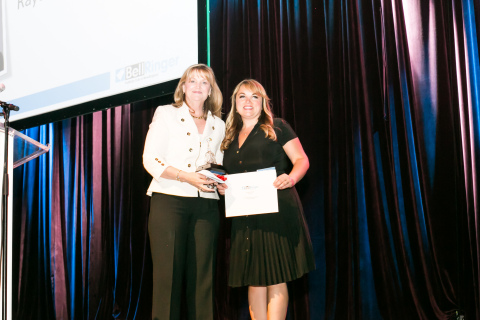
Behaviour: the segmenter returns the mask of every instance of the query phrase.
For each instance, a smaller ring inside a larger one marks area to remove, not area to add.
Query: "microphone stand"
[[[2,226],[1,231],[2,237],[1,241],[2,241],[0,252],[1,258],[1,276],[2,298],[2,319],[7,320],[7,308],[8,304],[7,293],[7,256],[8,244],[7,242],[8,238],[7,234],[8,230],[7,226],[8,224],[8,208],[9,186],[8,163],[8,151],[9,141],[8,137],[10,125],[9,124],[9,117],[12,106],[1,102],[0,106],[3,108],[4,124],[4,166],[3,181],[2,204],[1,216]]]

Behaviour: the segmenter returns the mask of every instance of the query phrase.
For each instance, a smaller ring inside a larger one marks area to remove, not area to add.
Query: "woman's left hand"
[[[225,194],[225,189],[227,189],[228,188],[226,184],[224,183],[218,183],[217,186],[217,190],[220,195],[224,196]]]
[[[273,184],[275,188],[282,190],[284,189],[293,187],[295,183],[293,179],[287,174],[283,174],[277,177]]]

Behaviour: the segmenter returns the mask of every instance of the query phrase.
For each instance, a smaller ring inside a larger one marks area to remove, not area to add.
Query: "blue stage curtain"
[[[314,247],[317,270],[290,284],[289,319],[454,319],[461,313],[468,319],[480,319],[480,242],[478,173],[480,169],[480,64],[478,52],[480,25],[480,5],[479,1],[361,0],[354,1],[334,0],[211,0],[211,62],[224,96],[224,113],[230,110],[229,97],[237,83],[245,78],[254,78],[263,83],[272,100],[275,114],[286,119],[296,131],[310,159],[311,167],[307,175],[298,185]],[[17,319],[149,319],[151,304],[151,266],[146,228],[149,200],[145,194],[150,178],[143,168],[141,158],[145,136],[156,105],[172,101],[155,99],[26,130],[26,135],[52,145],[52,151],[14,171],[14,311]],[[220,237],[216,290],[217,319],[249,319],[245,289],[229,289],[226,284],[228,268],[229,221],[223,219]]]
[[[149,198],[145,195],[149,181],[142,164],[143,143],[152,115],[154,100],[132,108],[128,105],[60,122],[26,130],[26,134],[42,143],[51,145],[51,150],[46,154],[16,169],[14,173],[15,248],[14,275],[14,305],[15,319],[149,319],[151,311],[151,268],[147,229]]]
[[[410,0],[326,1],[247,1],[211,0],[212,26],[212,47],[212,65],[227,97],[242,78],[254,78],[263,83],[272,100],[275,113],[289,121],[297,132],[311,161],[311,170],[299,186],[316,254],[317,270],[309,275],[309,289],[304,285],[297,286],[292,304],[295,319],[444,319],[464,313],[470,318],[479,318],[478,273],[478,205],[477,174],[479,149],[478,84],[478,40],[479,3],[472,1],[416,1]],[[296,305],[305,306],[309,302],[310,314],[301,314]],[[229,292],[235,302],[238,293]],[[246,308],[241,299],[237,306]],[[309,299],[304,298],[303,292],[308,292]],[[245,312],[236,315],[244,319]]]

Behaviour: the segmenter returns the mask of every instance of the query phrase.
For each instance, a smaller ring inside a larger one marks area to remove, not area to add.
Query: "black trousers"
[[[148,226],[153,266],[153,287],[152,320],[175,320],[180,319],[180,313],[182,294],[182,289],[185,283],[186,293],[185,291],[188,319],[199,319],[206,320],[213,319],[214,301],[214,282],[215,260],[219,220],[217,200],[197,197],[183,197],[154,193],[152,197]]]

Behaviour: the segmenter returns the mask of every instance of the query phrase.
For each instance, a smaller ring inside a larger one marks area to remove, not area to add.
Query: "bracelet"
[[[179,175],[182,170],[179,170],[176,175],[176,180],[182,182],[180,179]]]

